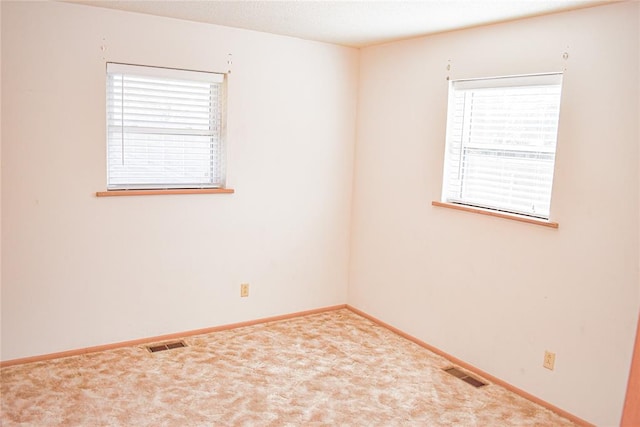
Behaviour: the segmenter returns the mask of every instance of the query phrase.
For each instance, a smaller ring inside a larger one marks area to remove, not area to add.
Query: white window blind
[[[562,74],[551,74],[454,81],[450,82],[447,127],[447,134],[442,196],[443,201],[526,215],[545,219],[549,218],[561,94]]]
[[[223,137],[224,74],[180,70],[107,63],[107,127],[108,189],[213,188],[224,186]]]

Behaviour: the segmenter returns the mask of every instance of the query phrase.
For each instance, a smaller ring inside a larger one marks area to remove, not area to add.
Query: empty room
[[[212,426],[342,425],[347,426],[640,426],[640,346],[637,338],[640,304],[640,1],[435,0],[431,1],[1,1],[0,176],[1,426]]]

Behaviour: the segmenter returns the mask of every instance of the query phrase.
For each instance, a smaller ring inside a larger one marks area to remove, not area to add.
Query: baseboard
[[[5,367],[29,363],[51,360],[66,357],[81,355],[125,347],[141,345],[163,341],[179,339],[197,335],[249,326],[276,321],[285,320],[298,317],[342,309],[348,306],[345,304],[331,306],[258,319],[236,323],[182,332],[151,337],[103,345],[71,350],[4,361],[0,361],[0,368]]]
[[[452,363],[459,366],[484,378],[491,382],[504,388],[526,399],[546,408],[563,417],[568,419],[577,424],[584,427],[595,427],[594,425],[572,414],[518,388],[459,359],[437,348],[430,345],[419,339],[408,334],[403,331],[388,324],[354,307],[347,304],[346,308],[355,313],[377,324],[430,351],[443,357]]]

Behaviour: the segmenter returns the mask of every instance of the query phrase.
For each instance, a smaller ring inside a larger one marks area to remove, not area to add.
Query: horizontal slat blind
[[[224,185],[222,150],[223,124],[223,76],[218,74],[116,64],[109,63],[107,67],[107,101],[108,189],[161,188],[205,188],[220,187]]]
[[[559,114],[562,74],[557,74],[510,77],[476,80],[455,81],[450,83],[446,155],[444,172],[443,201],[464,204],[548,219],[549,215]]]

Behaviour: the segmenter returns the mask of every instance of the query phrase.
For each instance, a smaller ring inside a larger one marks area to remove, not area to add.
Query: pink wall
[[[620,419],[640,300],[638,269],[638,75],[638,3],[632,2],[575,11],[366,48],[361,53],[349,300],[350,304],[438,348],[578,416],[600,425],[616,425]],[[565,70],[551,219],[560,223],[559,230],[430,206],[440,197],[445,138],[448,75],[454,79]],[[545,349],[556,352],[556,369],[552,372],[541,367]]]
[[[358,58],[358,50],[274,35],[58,2],[2,2],[2,360],[10,359],[201,328],[344,303],[347,291],[349,232]],[[106,189],[105,90],[105,61],[227,72],[228,53],[234,56],[229,82],[228,129],[228,185],[237,191],[232,195],[202,195],[96,198],[94,192]],[[240,299],[241,282],[251,283],[251,297]]]

